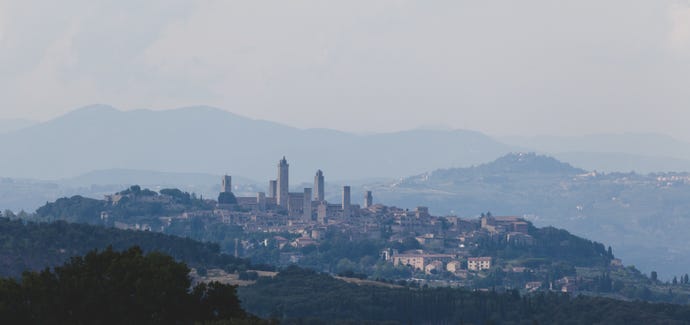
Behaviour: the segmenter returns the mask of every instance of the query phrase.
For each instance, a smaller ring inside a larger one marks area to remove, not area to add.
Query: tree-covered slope
[[[288,323],[298,323],[301,319],[332,323],[336,321],[360,323],[377,322],[392,324],[463,324],[624,324],[628,323],[643,324],[684,324],[690,321],[690,307],[684,305],[654,304],[639,302],[627,302],[605,298],[580,296],[574,297],[558,293],[544,293],[522,296],[513,291],[504,293],[488,292],[474,292],[462,289],[442,288],[427,289],[411,288],[391,288],[380,286],[361,286],[340,281],[329,276],[295,268],[289,268],[272,278],[261,278],[256,284],[239,289],[240,297],[246,310],[261,316],[278,318]]]
[[[59,265],[75,255],[82,255],[93,249],[104,249],[110,245],[117,250],[122,250],[134,245],[138,245],[146,252],[156,251],[167,254],[194,267],[198,266],[227,268],[232,269],[237,267],[246,268],[249,264],[248,260],[239,259],[221,253],[218,244],[204,243],[189,239],[151,232],[125,230],[80,224],[74,224],[61,221],[50,223],[27,223],[17,220],[10,220],[6,218],[0,218],[0,276],[11,276],[15,277],[27,270],[38,270],[46,267]]]
[[[109,248],[103,251],[91,251],[83,257],[74,257],[62,266],[37,272],[25,272],[20,281],[0,278],[0,323],[7,324],[192,324],[198,322],[209,322],[222,321],[234,324],[257,323],[261,321],[242,310],[234,287],[215,282],[198,284],[190,290],[192,284],[187,266],[164,254],[158,253],[145,254],[136,246],[121,252]]]
[[[662,173],[645,175],[634,173],[609,173],[587,172],[551,158],[532,154],[511,154],[493,162],[473,167],[439,170],[403,179],[394,183],[370,185],[379,201],[406,208],[413,208],[419,205],[428,206],[433,214],[471,216],[489,210],[496,215],[524,215],[537,226],[550,226],[567,229],[574,234],[615,246],[618,256],[627,264],[634,264],[647,273],[653,270],[663,270],[665,274],[683,274],[688,272],[690,249],[685,243],[686,231],[690,225],[690,173]]]

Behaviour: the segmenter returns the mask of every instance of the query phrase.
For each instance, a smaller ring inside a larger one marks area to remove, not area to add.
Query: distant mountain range
[[[211,107],[193,107],[162,111],[139,110],[123,111],[103,105],[85,107],[44,123],[18,122],[12,127],[6,125],[0,133],[0,150],[7,159],[0,160],[0,177],[50,179],[70,178],[96,170],[129,169],[220,175],[226,173],[250,178],[261,182],[275,176],[275,163],[285,154],[291,165],[291,180],[310,181],[316,169],[323,169],[329,179],[356,180],[371,178],[397,178],[440,168],[465,167],[490,161],[508,153],[532,151],[548,154],[589,170],[650,172],[657,171],[690,171],[690,144],[666,136],[651,134],[598,135],[580,137],[511,137],[493,138],[478,132],[465,130],[414,130],[392,133],[360,135],[325,129],[299,129],[271,122],[250,119]]]
[[[0,149],[6,157],[17,157],[0,161],[0,171],[7,177],[52,179],[77,176],[92,170],[115,169],[149,170],[219,174],[227,173],[262,180],[275,176],[275,164],[285,154],[291,164],[291,176],[293,180],[310,180],[318,168],[325,170],[327,178],[358,179],[374,177],[397,177],[448,166],[462,166],[491,160],[514,149],[480,133],[460,130],[451,131],[417,130],[386,134],[358,135],[323,129],[303,130],[265,121],[253,120],[210,107],[199,107],[162,111],[139,110],[123,112],[107,106],[89,106],[53,120],[9,133],[0,135]]]

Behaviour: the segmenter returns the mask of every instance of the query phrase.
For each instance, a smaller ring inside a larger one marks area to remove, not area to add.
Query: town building
[[[487,270],[491,268],[492,262],[492,258],[490,257],[469,257],[467,261],[468,266],[468,270],[475,271]]]
[[[303,212],[304,204],[305,200],[304,195],[306,193],[292,193],[288,192],[286,200],[287,200],[287,204],[288,216],[295,217],[302,217],[304,213]]]
[[[258,192],[257,195],[257,200],[258,210],[261,211],[265,211],[267,207],[267,203],[266,196],[264,192]]]
[[[421,270],[425,270],[425,267],[432,262],[437,261],[442,263],[446,263],[452,261],[456,256],[449,254],[428,254],[421,251],[414,251],[412,252],[407,252],[400,254],[393,254],[393,260],[394,266],[402,265],[409,266],[415,269]]]
[[[430,216],[428,207],[427,207],[420,206],[415,209],[415,217],[418,218],[423,218],[428,217]]]

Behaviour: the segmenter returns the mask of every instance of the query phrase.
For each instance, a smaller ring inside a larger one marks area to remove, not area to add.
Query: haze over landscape
[[[563,323],[690,323],[690,247],[687,243],[690,215],[690,0],[482,1],[256,1],[155,0],[146,2],[73,0],[54,2],[0,0],[0,323],[184,323],[207,322],[255,324],[300,323]]]
[[[690,262],[683,240],[688,210],[665,204],[679,196],[690,199],[690,193],[667,193],[654,189],[661,184],[655,175],[644,176],[648,173],[690,171],[690,144],[660,134],[604,134],[575,137],[492,137],[475,131],[420,129],[400,132],[360,135],[325,129],[300,129],[272,122],[250,119],[210,107],[194,107],[163,111],[140,110],[124,111],[102,105],[81,108],[56,119],[0,135],[0,150],[14,157],[26,157],[22,160],[4,160],[0,163],[5,179],[0,186],[0,205],[15,210],[33,211],[46,202],[63,196],[82,195],[97,198],[136,184],[155,189],[174,187],[209,197],[217,195],[220,175],[231,174],[235,178],[236,192],[250,195],[258,191],[267,191],[268,183],[261,180],[274,173],[275,153],[286,155],[292,163],[293,190],[309,186],[315,169],[323,169],[327,178],[329,200],[339,200],[339,186],[350,183],[355,198],[361,197],[366,188],[373,189],[380,201],[408,208],[425,205],[435,213],[474,216],[487,207],[498,214],[534,215],[536,224],[559,226],[616,246],[627,261],[647,271],[658,265],[681,273]],[[443,182],[417,182],[415,174],[442,174],[444,169],[468,167],[484,164],[511,153],[532,151],[551,155],[580,168],[555,175],[535,163],[534,170],[525,175],[501,171],[490,174],[499,179],[488,179],[470,168],[464,177],[445,176]],[[553,198],[555,188],[541,192],[550,186],[559,187],[580,175],[594,170],[608,173],[636,171],[643,180],[621,188],[623,176],[614,176],[607,180],[587,179],[571,181],[574,188],[563,191],[561,199]],[[639,207],[621,207],[611,199],[628,200]],[[591,210],[581,211],[575,208],[581,205],[591,205]],[[640,243],[636,239],[645,236],[656,239]],[[656,227],[644,226],[656,218]]]
[[[240,115],[277,122],[301,128],[325,128],[358,132],[391,132],[427,126],[439,126],[475,130],[492,135],[581,135],[599,133],[662,133],[690,142],[690,132],[684,122],[690,119],[690,94],[686,90],[690,80],[690,3],[680,0],[627,0],[605,1],[585,0],[557,4],[546,0],[485,2],[447,1],[431,4],[421,1],[351,1],[325,4],[314,0],[293,2],[273,1],[264,2],[150,1],[144,3],[76,0],[37,5],[35,1],[4,1],[0,2],[0,118],[25,118],[44,121],[93,103],[109,104],[122,109],[165,109],[203,104],[223,108]]]

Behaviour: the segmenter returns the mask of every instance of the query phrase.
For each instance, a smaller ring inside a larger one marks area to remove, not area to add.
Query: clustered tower
[[[270,180],[269,183],[269,193],[268,197],[271,198],[275,199],[277,196],[277,181],[275,180]]]
[[[373,198],[372,191],[366,191],[365,197],[364,200],[364,208],[368,208],[372,206],[373,204]]]
[[[232,191],[232,177],[227,175],[224,175],[222,179],[222,192],[227,193],[231,193]]]
[[[303,218],[308,222],[312,220],[312,189],[310,188],[304,188],[303,207]]]
[[[317,201],[323,201],[325,200],[324,179],[323,171],[319,170],[316,173],[314,180],[314,191],[315,197],[313,198]]]
[[[314,188],[305,188],[299,192],[289,192],[289,165],[284,155],[278,163],[277,178],[269,181],[268,196],[263,192],[259,192],[253,197],[235,197],[226,204],[234,204],[257,211],[268,211],[276,209],[286,212],[290,217],[299,217],[306,222],[312,221],[316,212],[316,220],[322,223],[327,222],[327,218],[342,216],[351,218],[359,209],[359,204],[351,205],[351,186],[344,186],[342,190],[342,204],[330,204],[326,201],[324,175],[323,170],[318,170],[314,176]],[[224,175],[222,179],[222,193],[232,193],[232,187],[231,176]],[[372,205],[371,190],[365,197],[365,208]]]
[[[277,204],[282,207],[287,207],[288,203],[289,193],[289,165],[284,156],[283,159],[279,161],[278,167],[277,190]]]
[[[342,203],[343,217],[350,217],[351,194],[351,190],[350,186],[345,186],[343,187],[342,198]]]

